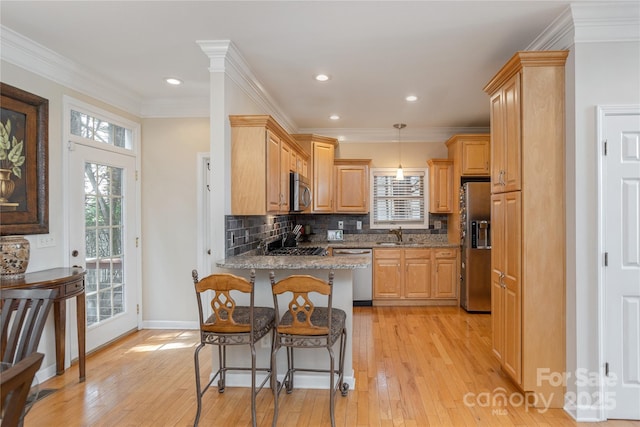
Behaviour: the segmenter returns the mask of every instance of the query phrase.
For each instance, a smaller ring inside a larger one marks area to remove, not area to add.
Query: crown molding
[[[142,104],[141,99],[130,92],[124,90],[118,85],[82,67],[78,64],[4,26],[0,25],[0,59],[40,76],[76,91],[80,92],[132,114],[139,116]]]
[[[526,50],[558,50],[569,49],[576,43],[636,42],[640,40],[640,4],[636,1],[621,1],[619,2],[601,2],[572,4],[559,16],[528,46]]]
[[[398,131],[394,129],[380,128],[306,128],[299,129],[299,133],[308,134],[317,134],[338,139],[340,143],[387,143],[398,140]],[[490,127],[434,127],[432,128],[420,128],[406,129],[402,130],[401,141],[409,143],[419,142],[422,143],[429,142],[442,143],[448,140],[451,136],[459,134],[467,134],[490,133]]]
[[[251,99],[262,108],[265,114],[270,114],[288,133],[297,133],[297,126],[282,110],[268,93],[250,68],[240,52],[234,44],[229,40],[200,40],[196,42],[210,59],[209,71],[213,73],[218,71],[224,73]]]

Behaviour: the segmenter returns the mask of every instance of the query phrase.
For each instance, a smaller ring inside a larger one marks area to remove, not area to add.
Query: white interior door
[[[607,142],[607,153],[602,162],[603,222],[602,226],[606,265],[603,270],[604,310],[604,342],[606,398],[604,402],[607,418],[630,419],[640,419],[640,110],[632,114],[607,115],[602,122],[604,138]]]
[[[87,321],[86,350],[90,351],[132,330],[137,328],[138,289],[140,285],[137,281],[138,258],[136,247],[137,234],[136,227],[136,164],[134,156],[79,144],[72,143],[69,156],[70,265],[80,265],[86,269],[86,311]]]

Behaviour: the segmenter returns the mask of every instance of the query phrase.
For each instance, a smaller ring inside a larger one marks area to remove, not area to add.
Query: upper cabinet
[[[454,161],[454,179],[467,176],[474,177],[486,177],[490,176],[490,134],[459,134],[451,137],[446,143],[448,149],[449,159]]]
[[[337,143],[337,139],[333,138],[310,134],[296,134],[291,136],[303,147],[309,150],[311,154],[311,170],[310,172],[312,184],[312,213],[329,213],[333,212],[334,206],[334,199],[333,170],[335,150]]]
[[[521,121],[520,108],[521,74],[517,73],[509,78],[491,95],[490,102],[491,129],[492,143],[491,172],[491,187],[493,193],[521,190]]]
[[[339,213],[368,213],[369,209],[369,170],[371,159],[334,159],[335,201],[336,201],[334,212]]]
[[[434,213],[449,213],[453,212],[454,206],[453,199],[454,201],[453,176],[453,161],[446,159],[431,159],[427,161],[429,168],[429,212]]]
[[[289,213],[289,171],[296,171],[304,174],[309,158],[308,154],[270,115],[230,115],[231,133],[231,209],[233,215],[259,215],[283,213]]]

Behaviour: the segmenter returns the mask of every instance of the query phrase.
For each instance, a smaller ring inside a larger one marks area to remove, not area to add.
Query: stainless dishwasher
[[[369,258],[369,265],[365,268],[357,268],[352,270],[353,279],[353,306],[372,306],[372,249],[354,248],[333,248],[333,256],[360,256]]]

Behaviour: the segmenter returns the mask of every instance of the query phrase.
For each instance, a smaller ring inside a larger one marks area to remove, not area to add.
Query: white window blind
[[[424,169],[412,170],[414,169],[404,169],[404,179],[398,180],[395,175],[395,170],[383,169],[373,169],[371,178],[372,186],[370,224],[370,228],[391,228],[397,226],[401,226],[405,228],[428,228],[428,220],[426,206],[427,195],[426,174]]]

